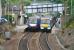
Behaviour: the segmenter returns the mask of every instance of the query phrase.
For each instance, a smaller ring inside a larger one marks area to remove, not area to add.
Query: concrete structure
[[[24,25],[24,14],[23,16],[22,11],[20,11],[20,18],[19,25]]]

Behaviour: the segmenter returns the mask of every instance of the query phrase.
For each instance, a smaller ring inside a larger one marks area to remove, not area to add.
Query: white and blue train
[[[36,31],[34,30],[38,31],[40,29],[40,25],[41,21],[40,22],[40,17],[36,16],[38,17],[29,17],[29,18],[27,21],[28,28],[26,29],[30,31]]]

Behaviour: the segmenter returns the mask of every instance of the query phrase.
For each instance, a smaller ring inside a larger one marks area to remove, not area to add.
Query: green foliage
[[[23,1],[24,5],[29,5],[30,4],[32,0],[11,0],[9,1],[13,4],[20,4],[21,1]]]
[[[31,5],[29,4],[33,1],[31,0],[24,0],[24,5],[27,5],[25,6],[29,5]]]
[[[56,3],[63,3],[63,0],[50,0],[51,2]]]
[[[70,21],[68,28],[69,27],[70,28],[74,28],[74,20]]]
[[[74,18],[73,18],[68,21],[70,22],[67,22],[64,26],[64,28],[74,28]]]
[[[1,0],[1,4],[3,8],[4,6],[5,8],[6,0]]]
[[[67,4],[69,8],[67,8],[67,13],[70,14],[69,18],[70,18],[68,22],[66,23],[65,23],[64,27],[67,28],[74,28],[74,0],[66,0],[68,1]],[[72,10],[72,15],[71,13]],[[71,3],[71,1],[72,1],[72,2]]]
[[[10,0],[11,3],[18,3],[20,1],[16,0]]]
[[[21,1],[23,1],[24,5],[28,5],[33,1],[31,0],[3,0],[1,1],[2,5],[3,6],[4,6],[9,3],[14,5],[19,4],[20,4]]]
[[[13,19],[12,15],[6,15],[2,17],[6,19],[11,23],[12,21],[12,17]]]
[[[36,2],[43,2],[43,1],[55,3],[62,3],[64,1],[62,0],[36,0]]]
[[[33,16],[32,15],[32,13],[27,13],[26,15],[29,17]]]
[[[37,2],[48,1],[50,0],[36,0]]]

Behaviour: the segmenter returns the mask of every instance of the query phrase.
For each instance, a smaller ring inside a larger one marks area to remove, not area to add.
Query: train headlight
[[[49,26],[47,29],[51,29]]]
[[[41,29],[44,29],[42,26]]]

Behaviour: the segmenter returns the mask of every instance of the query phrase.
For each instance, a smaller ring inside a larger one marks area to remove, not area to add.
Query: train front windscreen
[[[46,18],[48,19],[41,19],[41,23],[40,28],[46,30],[46,29],[49,30],[51,29],[50,23],[50,19]]]
[[[29,19],[29,24],[36,24],[37,23],[37,19],[33,18],[34,19]]]
[[[50,20],[48,19],[43,19],[42,21],[41,19],[41,24],[50,24]]]

